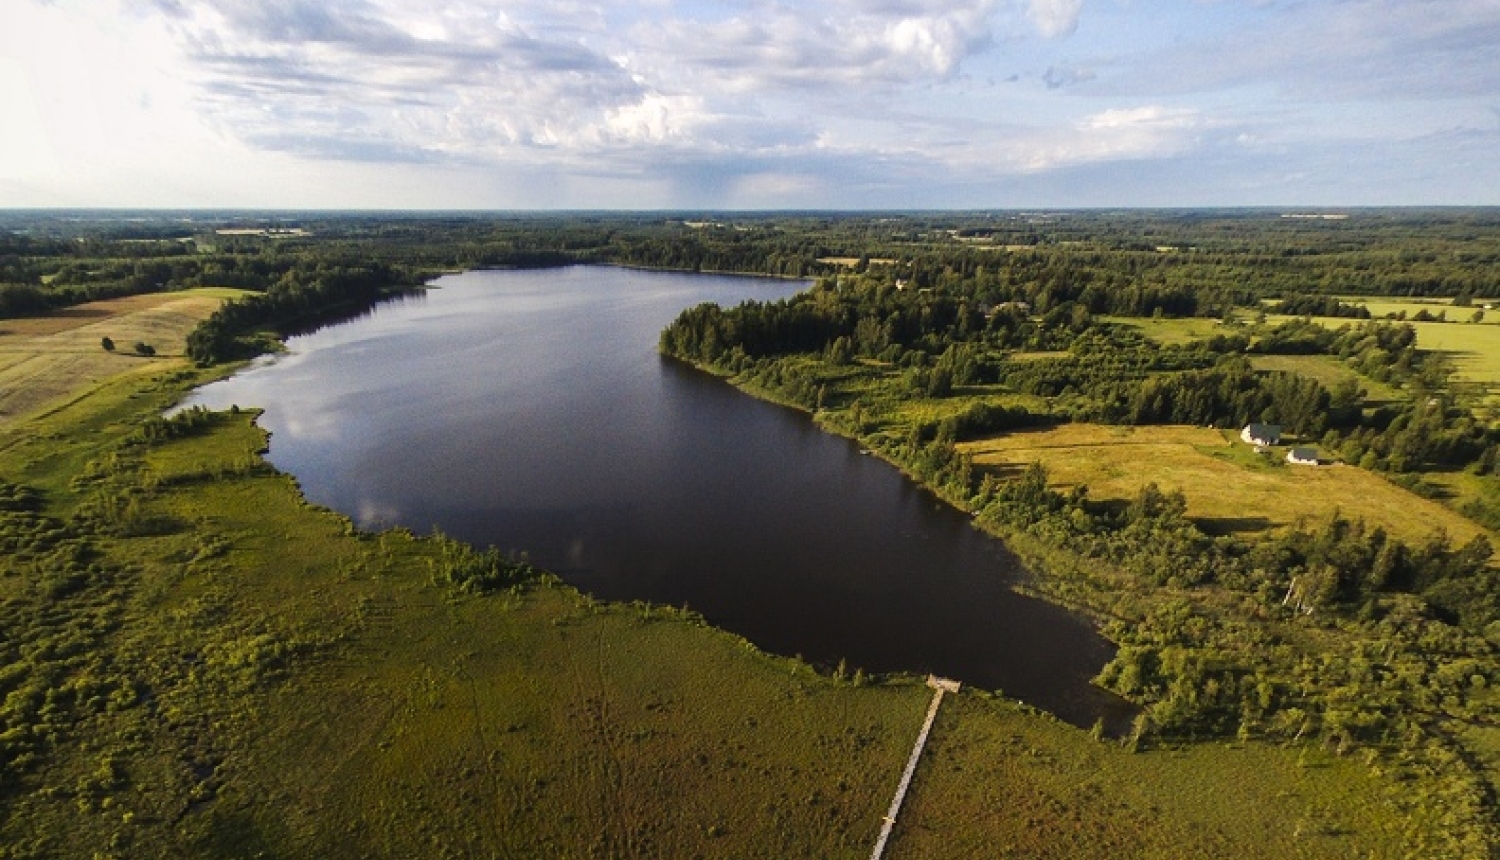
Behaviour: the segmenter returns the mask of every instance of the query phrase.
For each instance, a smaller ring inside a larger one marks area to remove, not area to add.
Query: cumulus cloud
[[[1456,126],[1489,128],[1500,81],[1500,0],[1341,0],[1337,3],[1200,2],[1149,11],[1126,1],[1089,7],[1105,26],[1080,32],[1081,0],[492,0],[2,0],[0,65],[24,61],[33,84],[0,88],[18,123],[8,147],[39,166],[49,151],[60,167],[49,172],[0,158],[0,190],[67,180],[86,192],[135,151],[144,167],[133,187],[155,189],[180,174],[184,193],[233,187],[240,165],[256,166],[256,206],[277,203],[276,185],[296,185],[304,201],[376,175],[383,205],[400,205],[444,175],[464,177],[421,202],[586,205],[775,205],[916,204],[941,205],[945,192],[970,195],[984,182],[1051,182],[1131,160],[1130,177],[1205,159],[1262,158],[1290,162],[1316,144],[1406,139]],[[87,151],[67,149],[107,125],[136,128]],[[57,69],[85,68],[102,81],[135,81],[110,88],[82,80],[61,88]],[[1495,170],[1476,159],[1480,187],[1494,188]],[[109,47],[137,45],[140,58],[120,60]],[[1367,151],[1417,159],[1414,148]],[[63,113],[95,121],[61,124]],[[1457,141],[1436,136],[1430,150]]]
[[[1042,35],[1051,38],[1071,35],[1077,28],[1082,8],[1082,0],[1028,0],[1028,12],[1031,20]]]
[[[572,37],[533,33],[492,2],[434,8],[407,0],[335,0],[326,3],[309,0],[156,0],[200,75],[205,112],[236,135],[259,146],[338,158],[408,160],[426,158],[493,155],[508,148],[556,149],[599,145],[611,139],[610,120],[647,103],[653,93],[614,61]]]
[[[669,79],[691,79],[698,85],[733,92],[764,92],[770,90],[904,84],[952,76],[966,59],[992,44],[989,20],[995,8],[994,0],[978,0],[949,4],[936,10],[908,3],[855,3],[846,1],[814,6],[773,3],[754,6],[752,13],[715,21],[684,18],[640,24],[631,35],[633,44],[641,47],[629,58],[631,68]]]
[[[693,96],[668,96],[651,93],[645,95],[637,102],[623,105],[608,111],[605,118],[605,129],[611,138],[628,142],[656,142],[691,139],[695,128],[707,120],[702,100]]]
[[[1113,108],[1086,116],[1067,129],[1046,132],[1016,152],[1018,163],[1027,170],[1047,170],[1101,162],[1166,157],[1183,151],[1192,145],[1203,126],[1203,119],[1196,110],[1151,105],[1131,108]]]
[[[120,0],[150,7],[169,27],[195,74],[204,116],[225,133],[258,148],[317,158],[363,161],[525,160],[581,163],[606,151],[637,161],[652,149],[719,151],[727,157],[813,146],[832,119],[811,121],[802,98],[821,98],[836,109],[852,99],[883,97],[954,78],[967,60],[992,46],[991,22],[1004,0],[964,0],[935,9],[920,0],[832,0],[820,4],[759,0],[724,6],[483,0],[262,0]]]

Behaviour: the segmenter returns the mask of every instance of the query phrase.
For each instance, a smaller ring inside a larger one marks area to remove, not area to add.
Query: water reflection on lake
[[[932,671],[1024,699],[1082,726],[1102,715],[1117,724],[1126,704],[1087,683],[1110,655],[1110,646],[1079,618],[1009,589],[1018,569],[1002,545],[972,530],[967,519],[845,440],[822,433],[802,414],[754,400],[718,380],[657,355],[657,334],[682,309],[697,303],[781,298],[803,287],[801,283],[730,276],[675,274],[600,267],[566,269],[473,272],[439,278],[434,289],[378,308],[374,312],[288,340],[289,352],[197,392],[191,403],[263,407],[262,425],[272,432],[269,461],[296,476],[309,500],[344,512],[366,528],[400,523],[420,533],[435,527],[469,542],[520,551],[598,597],[686,605],[770,651],[875,671]]]

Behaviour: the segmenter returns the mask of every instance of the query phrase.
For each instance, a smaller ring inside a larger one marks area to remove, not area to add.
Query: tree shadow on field
[[[1245,516],[1241,517],[1195,517],[1191,519],[1197,527],[1206,534],[1216,536],[1245,533],[1263,532],[1271,528],[1273,524],[1269,518],[1262,516]]]
[[[199,843],[199,849],[205,857],[239,858],[243,857],[274,858],[284,856],[275,850],[260,824],[247,812],[237,810],[229,812],[215,810],[209,813],[212,822],[207,833]]]
[[[992,476],[998,480],[1007,480],[1018,479],[1023,476],[1029,467],[1029,464],[1021,463],[986,463],[984,464],[975,464],[972,470],[977,477]]]
[[[89,320],[107,317],[114,315],[115,311],[103,308],[74,306],[53,310],[48,316],[65,319],[80,319]]]

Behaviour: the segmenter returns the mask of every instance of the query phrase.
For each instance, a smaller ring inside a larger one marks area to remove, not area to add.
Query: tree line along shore
[[[417,846],[635,856],[794,851],[838,856],[866,850],[924,697],[916,682],[825,675],[757,652],[675,610],[597,604],[498,552],[397,533],[367,535],[299,501],[293,484],[264,466],[251,414],[158,413],[190,386],[273,344],[277,332],[357,309],[451,267],[604,263],[810,277],[813,287],[784,303],[689,309],[662,334],[662,348],[762,396],[799,406],[934,489],[1022,554],[1036,574],[1027,587],[1093,615],[1119,650],[1097,681],[1142,707],[1127,737],[1095,739],[978,692],[957,697],[956,720],[935,727],[930,777],[920,772],[891,853],[938,856],[954,845],[1012,844],[1024,856],[1299,856],[1491,856],[1496,834],[1497,711],[1496,437],[1489,392],[1425,343],[1415,321],[1354,309],[1397,297],[1467,309],[1419,323],[1485,330],[1473,310],[1499,294],[1500,220],[1484,210],[1374,211],[1335,222],[1290,222],[1258,212],[743,216],[694,225],[662,214],[592,218],[307,216],[294,232],[227,235],[174,223],[0,219],[0,329],[109,298],[221,289],[178,344],[118,335],[132,369],[0,424],[5,556],[4,848],[16,857],[161,850],[209,857],[241,851],[395,854]],[[1303,472],[1234,439],[1247,423],[1273,423],[1328,464]],[[1074,470],[1024,452],[1025,440],[1093,456]],[[1202,807],[1204,779],[1243,783],[1249,796]],[[1178,447],[1152,460],[1115,443],[1124,435]],[[598,658],[629,642],[657,672]],[[1278,497],[1322,501],[1308,514],[1284,515]],[[319,806],[296,806],[327,788],[334,773],[346,789]],[[664,801],[691,811],[679,825],[649,814]],[[1438,531],[1411,523],[1415,504],[1430,505]],[[1016,813],[995,809],[993,791],[1014,792]],[[268,810],[315,807],[290,819]],[[329,735],[336,712],[351,731]]]

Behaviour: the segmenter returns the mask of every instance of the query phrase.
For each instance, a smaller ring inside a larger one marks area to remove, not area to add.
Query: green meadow
[[[444,574],[467,550],[437,536],[359,532],[341,515],[306,504],[292,479],[267,467],[253,412],[201,413],[173,423],[154,417],[209,374],[172,357],[153,360],[150,373],[127,372],[86,383],[86,394],[12,419],[0,431],[0,513],[6,552],[0,559],[0,692],[0,857],[867,857],[929,699],[920,679],[819,673],[667,607],[599,603],[548,577],[479,595],[456,587]],[[1318,744],[1171,743],[1132,749],[988,692],[968,690],[946,701],[887,856],[1334,858],[1457,856],[1444,810],[1359,755],[1340,756]]]
[[[1485,310],[1483,306],[1488,300],[1475,300],[1468,306],[1455,305],[1453,299],[1444,297],[1426,298],[1399,298],[1376,296],[1351,296],[1339,298],[1346,303],[1367,308],[1373,318],[1404,317],[1409,318],[1423,312],[1435,316],[1442,314],[1446,321],[1461,322],[1471,321],[1476,311]],[[1500,323],[1500,317],[1485,311],[1482,321],[1493,324]]]
[[[1453,364],[1456,379],[1479,386],[1488,394],[1493,395],[1500,384],[1500,327],[1485,324],[1417,322],[1413,324],[1417,331],[1418,347],[1446,354]]]
[[[1150,318],[1103,316],[1100,320],[1133,330],[1152,340],[1167,346],[1178,346],[1202,340],[1234,330],[1216,319],[1199,317],[1166,317]]]
[[[1400,391],[1386,384],[1360,375],[1333,357],[1320,355],[1255,355],[1250,357],[1251,364],[1256,370],[1289,373],[1314,379],[1332,391],[1339,384],[1352,379],[1365,391],[1367,402],[1390,402],[1402,397]]]
[[[1076,423],[1049,428],[1014,432],[961,444],[976,466],[1003,474],[1020,474],[1031,462],[1044,465],[1052,483],[1063,490],[1086,487],[1092,499],[1127,504],[1144,484],[1156,482],[1164,491],[1184,493],[1187,515],[1210,532],[1258,532],[1324,522],[1337,515],[1362,522],[1416,545],[1438,528],[1460,543],[1481,535],[1494,539],[1490,532],[1434,500],[1419,498],[1375,473],[1345,465],[1310,468],[1286,465],[1284,449],[1258,455],[1232,431],[1180,426],[1121,427]]]
[[[1447,321],[1408,321],[1416,332],[1418,348],[1444,355],[1454,368],[1454,380],[1491,399],[1500,391],[1500,324],[1500,310],[1486,312],[1485,320],[1473,322],[1471,317],[1479,308],[1454,308],[1451,303],[1397,302],[1368,298],[1350,299],[1367,306],[1376,317],[1405,310],[1410,317],[1418,309],[1424,309],[1433,315],[1446,311]],[[1331,328],[1338,328],[1355,321],[1330,317],[1315,317],[1314,321]],[[1164,329],[1161,333],[1147,332],[1166,344],[1176,334],[1172,329]],[[1272,314],[1267,320],[1272,323],[1284,322],[1293,318]]]

